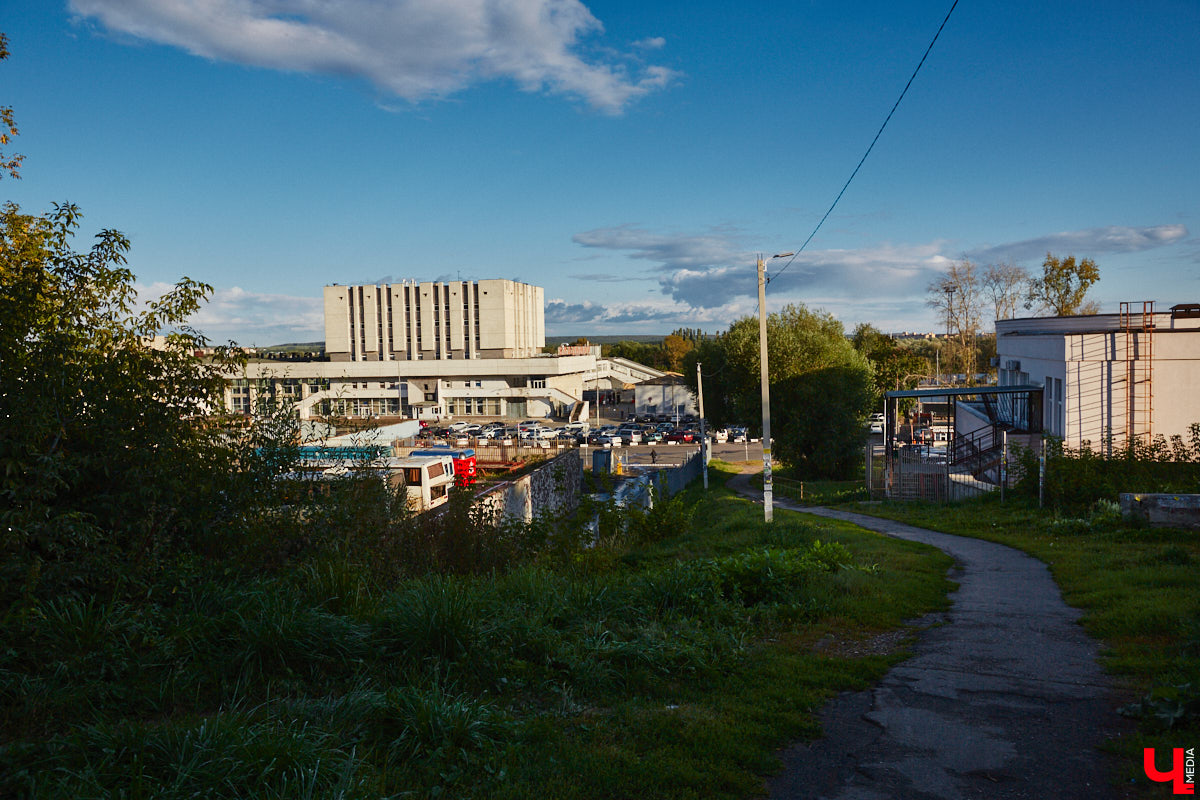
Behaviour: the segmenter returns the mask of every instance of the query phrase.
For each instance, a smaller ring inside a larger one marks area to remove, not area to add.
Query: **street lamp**
[[[773,519],[773,479],[772,472],[768,364],[768,345],[765,296],[766,277],[764,260],[760,253],[757,262],[760,350],[760,367],[762,410],[763,478],[764,521],[770,523]],[[792,252],[775,254],[770,260],[792,256]]]

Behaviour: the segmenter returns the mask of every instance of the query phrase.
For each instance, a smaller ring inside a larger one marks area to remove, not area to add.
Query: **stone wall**
[[[1127,519],[1139,519],[1155,526],[1161,526],[1200,529],[1200,494],[1157,494],[1121,493],[1120,498],[1121,515]]]
[[[530,523],[537,516],[548,515],[557,517],[569,514],[579,507],[582,485],[582,462],[578,450],[569,450],[535,470],[512,480],[492,487],[477,497],[477,502],[498,510],[506,516]]]

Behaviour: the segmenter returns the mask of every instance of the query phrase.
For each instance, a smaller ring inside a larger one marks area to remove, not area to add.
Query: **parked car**
[[[692,431],[684,429],[675,429],[668,433],[665,438],[666,442],[686,443],[690,443],[694,441],[694,435]]]
[[[747,428],[738,426],[729,428],[729,442],[742,443],[747,441]]]
[[[642,443],[643,439],[643,433],[641,427],[627,425],[618,429],[617,434],[621,439],[623,444],[631,446]]]
[[[651,429],[642,432],[642,444],[646,444],[649,445],[661,443],[663,440],[663,434],[656,429]]]

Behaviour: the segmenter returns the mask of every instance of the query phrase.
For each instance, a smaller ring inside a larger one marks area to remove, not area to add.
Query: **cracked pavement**
[[[846,521],[891,536],[931,544],[952,556],[958,565],[949,576],[958,583],[949,611],[924,618],[911,658],[896,666],[871,690],[844,693],[830,701],[820,714],[824,735],[819,741],[793,744],[779,753],[784,769],[767,782],[772,800],[946,800],[1031,798],[1064,800],[1115,797],[1108,764],[1097,746],[1123,726],[1113,709],[1110,683],[1097,664],[1098,645],[1078,626],[1079,612],[1066,605],[1045,564],[1028,555],[1000,544],[926,530],[879,518],[819,507],[799,508],[783,500],[776,506]],[[732,480],[729,487],[761,502],[761,493],[750,488],[746,474]]]

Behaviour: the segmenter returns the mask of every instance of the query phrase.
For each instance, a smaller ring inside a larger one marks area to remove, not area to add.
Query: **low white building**
[[[1140,438],[1180,436],[1188,440],[1190,424],[1200,422],[1200,304],[1179,304],[1164,312],[1155,312],[1152,302],[1123,303],[1119,314],[1001,320],[996,321],[999,386],[1043,385],[1043,427],[1046,433],[1063,439],[1066,446],[1077,447],[1086,442],[1094,449],[1105,449],[1109,441],[1119,447],[1131,436]]]
[[[587,414],[580,406],[584,385],[596,380],[599,359],[593,356],[522,358],[418,361],[258,362],[248,364],[242,374],[232,379],[226,390],[226,407],[236,413],[251,413],[265,395],[295,403],[302,418],[331,415],[360,417],[389,416],[430,420],[458,416],[477,416],[523,418]]]
[[[639,382],[634,385],[634,413],[639,416],[648,415],[665,415],[672,419],[681,418],[687,415],[698,415],[696,396],[682,376],[672,373],[665,373],[655,378]]]

